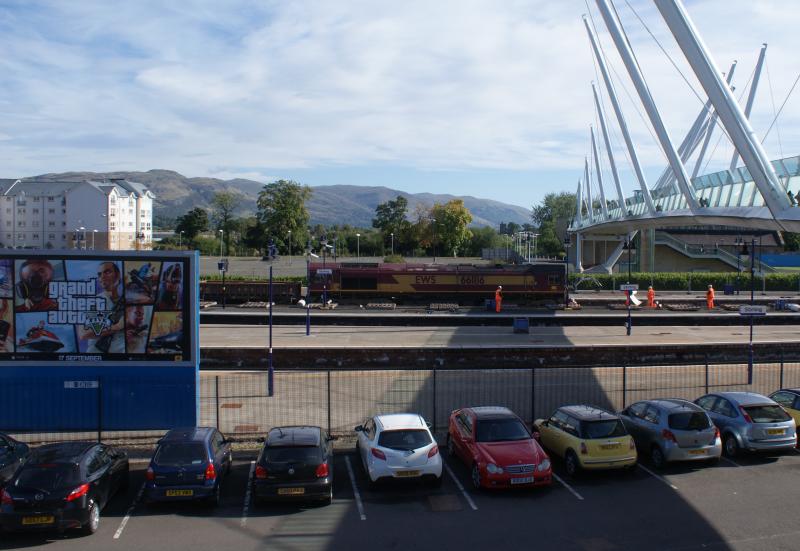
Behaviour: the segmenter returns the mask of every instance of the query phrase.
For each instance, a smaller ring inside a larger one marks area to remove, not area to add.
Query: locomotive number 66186
[[[460,278],[460,285],[484,285],[485,283],[484,276],[478,275],[461,275]]]

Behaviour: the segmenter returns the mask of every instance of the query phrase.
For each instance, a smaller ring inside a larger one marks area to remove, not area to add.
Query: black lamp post
[[[627,292],[627,312],[626,335],[631,336],[632,327],[631,304],[632,291],[628,290]],[[631,256],[634,245],[630,239],[627,239],[624,246],[628,252],[628,276],[627,283],[630,284],[631,276]]]

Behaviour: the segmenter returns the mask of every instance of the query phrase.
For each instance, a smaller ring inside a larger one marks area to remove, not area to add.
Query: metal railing
[[[715,258],[733,267],[743,270],[749,270],[748,266],[750,262],[749,256],[738,256],[718,246],[710,247],[691,245],[665,232],[655,232],[655,243],[669,246],[675,250],[694,257]],[[757,274],[762,274],[765,272],[776,272],[775,268],[764,263],[757,259],[754,259],[754,268]]]
[[[556,407],[566,404],[585,403],[616,411],[637,400],[660,397],[674,397],[692,400],[710,391],[742,390],[768,394],[781,388],[800,386],[800,363],[797,359],[760,363],[756,354],[752,381],[748,382],[748,363],[717,364],[707,362],[676,365],[553,367],[463,369],[441,368],[435,369],[391,368],[366,370],[320,369],[275,372],[275,396],[267,397],[267,372],[201,373],[199,388],[199,426],[217,426],[223,433],[245,440],[254,440],[275,426],[305,424],[323,426],[336,435],[350,435],[354,427],[373,414],[396,412],[418,412],[440,433],[446,431],[450,411],[467,406],[496,405],[509,407],[527,422],[549,415]],[[125,443],[153,443],[169,426],[147,431],[107,431],[100,425],[96,431],[84,432],[16,433],[21,439],[33,442],[94,438]],[[87,415],[98,403],[87,399]]]

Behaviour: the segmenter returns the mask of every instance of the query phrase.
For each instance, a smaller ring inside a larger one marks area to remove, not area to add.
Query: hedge
[[[718,291],[722,291],[724,284],[737,284],[737,272],[723,272],[719,273],[707,272],[674,272],[648,273],[632,272],[629,282],[638,284],[640,289],[646,290],[648,286],[652,285],[656,291],[663,290],[688,291],[690,282],[692,291],[701,291],[706,289],[709,284],[713,285]],[[618,289],[620,284],[628,283],[628,273],[606,274],[580,274],[574,273],[569,275],[572,288],[581,276],[585,280],[579,284],[578,290],[607,290]],[[793,291],[800,292],[800,273],[770,273],[765,275],[766,291]],[[739,278],[739,288],[744,291],[750,288],[750,272],[742,272]],[[764,285],[761,275],[755,275],[755,290],[762,290]]]

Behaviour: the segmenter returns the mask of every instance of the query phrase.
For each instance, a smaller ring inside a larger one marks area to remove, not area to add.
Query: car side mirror
[[[363,425],[359,425],[354,428],[355,433],[356,432],[363,432],[364,430]]]
[[[549,420],[546,420],[542,422],[542,426],[547,427],[549,427],[550,423]]]

